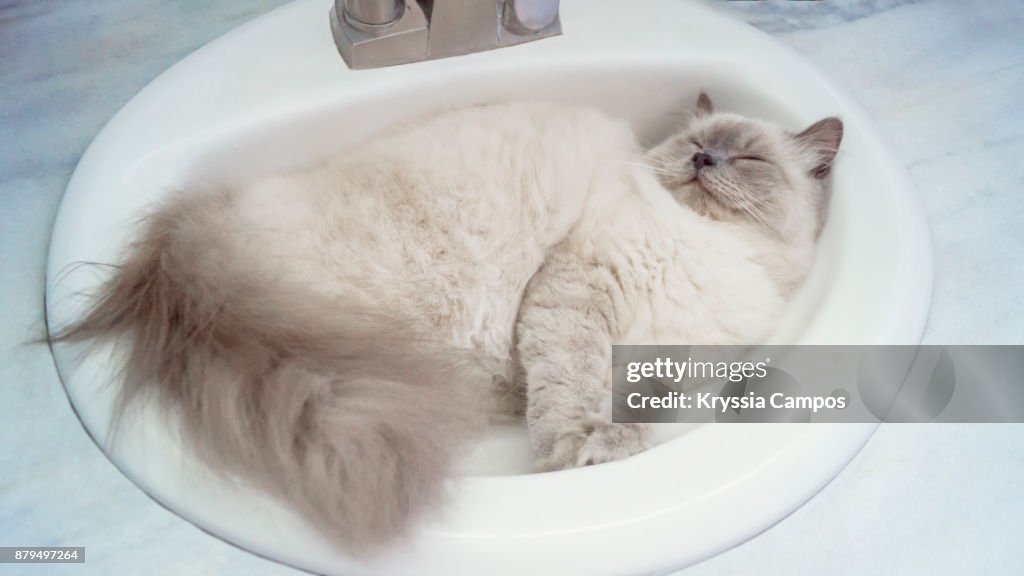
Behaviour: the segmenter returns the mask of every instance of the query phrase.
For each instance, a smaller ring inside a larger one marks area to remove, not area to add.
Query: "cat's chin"
[[[716,220],[730,220],[732,216],[745,214],[741,206],[726,196],[715,192],[714,187],[697,173],[693,178],[690,185],[691,192],[688,196],[693,200],[690,204],[691,208],[706,216],[710,217]],[[700,210],[694,205],[699,204]]]
[[[724,205],[725,204],[719,196],[715,192],[713,188],[705,178],[701,176],[701,172],[697,172],[691,180],[693,189],[699,194],[709,201]]]
[[[720,199],[710,187],[701,182],[695,175],[691,180],[676,188],[672,193],[677,202],[687,207],[698,215],[715,221],[730,222],[743,221],[741,211]]]
[[[677,201],[701,215],[709,216],[712,211],[711,204],[720,204],[713,192],[700,181],[696,174],[691,179],[677,186],[673,193]]]

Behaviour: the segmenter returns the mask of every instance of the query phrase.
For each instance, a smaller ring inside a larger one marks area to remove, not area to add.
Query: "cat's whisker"
[[[641,138],[637,137],[637,142],[643,150],[651,151],[655,149],[662,141],[653,141],[647,138]]]
[[[675,176],[677,173],[665,167],[661,167],[645,163],[622,161],[621,164],[640,168],[646,169],[657,175],[670,176]]]
[[[679,162],[679,159],[666,155],[662,156],[652,156],[647,158],[648,161],[657,165],[665,167],[669,167],[678,166]]]
[[[653,169],[658,169],[659,166],[646,162],[621,161],[616,162],[623,165]]]
[[[664,163],[671,162],[675,162],[676,158],[672,157],[666,150],[657,148],[648,151],[646,155],[650,160],[660,161]]]
[[[777,231],[767,220],[763,214],[748,202],[741,202],[741,206],[744,211],[760,225],[772,233],[778,235]]]
[[[774,235],[778,236],[780,232],[772,225],[771,225],[767,216],[761,208],[762,206],[766,205],[766,201],[747,189],[732,181],[722,181],[720,183],[729,200],[733,201],[740,209],[751,217],[754,221]]]

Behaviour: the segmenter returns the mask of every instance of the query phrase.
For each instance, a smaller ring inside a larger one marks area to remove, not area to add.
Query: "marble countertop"
[[[186,54],[245,21],[282,4],[283,0],[172,2],[152,0],[6,0],[0,1],[0,418],[0,545],[86,546],[86,565],[2,565],[0,573],[179,574],[300,574],[242,551],[206,534],[154,503],[116,470],[88,438],[68,404],[46,348],[24,343],[44,333],[42,298],[47,244],[55,211],[76,161],[99,129],[137,90]],[[820,2],[725,2],[715,4],[804,53],[858,98],[874,118],[911,175],[926,208],[933,235],[935,258],[935,295],[924,340],[931,343],[1024,343],[1024,34],[1024,4],[1016,0],[824,0]],[[1005,574],[1019,571],[1024,555],[1019,542],[1024,514],[1024,426],[1014,425],[883,425],[851,465],[810,502],[756,538],[681,573],[689,576],[727,574]]]

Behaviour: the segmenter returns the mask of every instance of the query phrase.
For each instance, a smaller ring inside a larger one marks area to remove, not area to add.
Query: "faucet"
[[[362,69],[394,65],[465,54],[522,43],[560,34],[559,0],[335,0],[330,13],[330,24],[335,43],[341,55],[351,69]]]

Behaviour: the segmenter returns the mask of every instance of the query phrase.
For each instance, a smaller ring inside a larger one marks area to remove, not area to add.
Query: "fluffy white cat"
[[[627,123],[591,109],[537,102],[498,104],[448,112],[388,131],[321,164],[235,188],[188,189],[156,207],[87,315],[54,339],[118,338],[126,357],[120,411],[148,397],[180,415],[197,452],[215,469],[243,476],[282,499],[356,551],[366,551],[397,536],[442,497],[452,464],[491,414],[524,408],[539,469],[553,469],[608,461],[643,449],[647,435],[645,426],[612,424],[608,398],[611,343],[653,338],[684,343],[754,343],[771,333],[791,292],[807,274],[824,211],[827,173],[842,136],[841,122],[828,118],[796,136],[768,123],[714,112],[704,96],[697,112],[678,134],[650,151],[640,150]]]

